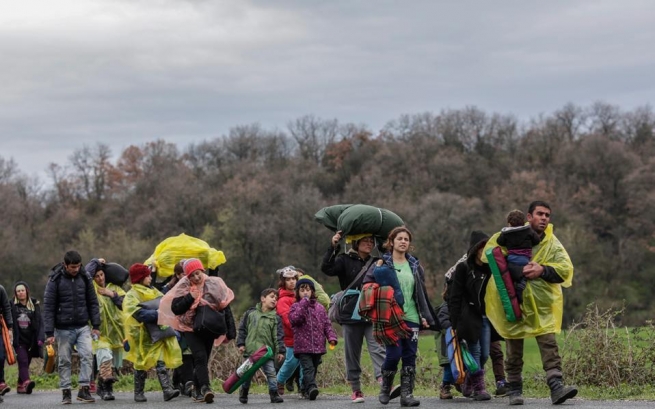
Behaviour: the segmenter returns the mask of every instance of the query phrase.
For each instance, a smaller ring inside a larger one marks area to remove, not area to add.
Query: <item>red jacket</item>
[[[278,294],[278,300],[276,309],[278,315],[282,318],[284,333],[284,343],[286,347],[294,347],[293,335],[293,331],[289,319],[289,313],[291,306],[295,301],[295,293],[296,292],[280,288]]]

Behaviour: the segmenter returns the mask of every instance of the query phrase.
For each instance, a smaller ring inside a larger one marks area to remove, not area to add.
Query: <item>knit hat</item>
[[[145,265],[140,263],[135,263],[129,268],[129,272],[130,280],[133,285],[138,283],[148,276],[150,276],[151,272],[149,268]]]
[[[315,291],[315,286],[313,281],[307,278],[302,278],[297,281],[296,286],[295,288],[298,289],[304,284],[308,285],[312,290],[313,291]]]
[[[489,238],[489,236],[483,232],[475,230],[471,232],[469,244],[469,249],[468,254],[475,252],[481,247],[485,245]]]
[[[202,263],[199,259],[195,258],[192,258],[187,260],[183,263],[183,267],[184,273],[188,278],[189,275],[197,270],[202,270],[204,273],[204,267]]]
[[[284,278],[288,278],[295,277],[299,275],[295,268],[295,267],[290,265],[283,268],[279,269],[276,271],[280,276]]]

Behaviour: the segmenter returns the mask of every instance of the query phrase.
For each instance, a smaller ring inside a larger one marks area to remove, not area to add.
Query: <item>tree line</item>
[[[400,215],[414,234],[414,252],[426,268],[427,284],[434,303],[439,305],[444,272],[465,252],[470,230],[479,229],[491,234],[505,226],[505,214],[516,207],[524,211],[531,200],[540,199],[551,203],[556,234],[568,250],[576,269],[573,286],[565,295],[565,320],[569,322],[582,316],[588,303],[595,302],[602,308],[626,304],[625,325],[640,325],[655,312],[649,284],[655,277],[655,115],[650,105],[628,110],[599,101],[585,108],[570,103],[551,113],[524,122],[509,114],[488,113],[474,107],[399,116],[374,135],[366,125],[327,120],[308,115],[289,122],[285,130],[267,130],[256,124],[234,126],[227,135],[181,147],[159,140],[125,148],[116,158],[105,143],[82,147],[72,152],[67,162],[48,165],[49,184],[23,175],[12,159],[0,157],[0,275],[2,284],[10,288],[18,278],[30,283],[37,298],[43,292],[48,270],[62,258],[65,251],[74,247],[86,259],[101,257],[127,266],[144,261],[164,238],[182,233],[198,237],[225,253],[227,260],[220,273],[235,291],[237,312],[249,306],[262,288],[274,283],[276,269],[291,264],[300,267],[323,282],[329,292],[337,291],[337,281],[322,276],[318,266],[333,234],[312,219],[321,207],[342,203],[364,203],[389,209]]]

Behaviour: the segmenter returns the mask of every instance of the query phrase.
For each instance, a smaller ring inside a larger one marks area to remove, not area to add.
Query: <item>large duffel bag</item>
[[[362,204],[344,204],[326,207],[318,211],[315,215],[315,220],[334,232],[341,231],[343,236],[357,236],[365,234],[370,234],[376,237],[379,243],[387,239],[389,232],[396,227],[403,226],[405,222],[396,214],[389,210],[368,205]]]

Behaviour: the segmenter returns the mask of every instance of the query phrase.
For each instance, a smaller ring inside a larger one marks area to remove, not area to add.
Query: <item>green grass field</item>
[[[415,394],[419,396],[438,396],[442,373],[433,335],[420,336],[417,370],[419,377]],[[345,380],[345,371],[343,353],[343,344],[339,343],[334,351],[328,351],[324,357],[317,378],[323,394],[350,395],[350,389]],[[541,367],[541,360],[535,339],[527,339],[525,343],[524,356],[524,396],[545,398],[550,395],[545,382],[545,374]],[[580,386],[579,396],[586,399],[625,399],[648,400],[655,399],[655,388],[651,386],[642,386],[622,385],[616,388],[607,388]],[[42,360],[36,358],[32,364],[33,380],[37,381],[37,389],[44,390],[58,389],[58,374],[46,374],[41,371]],[[371,361],[365,348],[362,354],[362,365],[363,369],[362,380],[363,390],[366,396],[376,396],[378,392],[378,385],[373,377]],[[5,366],[6,381],[13,389],[11,393],[15,393],[17,373],[17,365]],[[119,391],[131,391],[133,383],[131,374],[120,378],[113,388]],[[495,387],[493,374],[491,370],[491,362],[488,361],[486,378],[489,392],[493,394]],[[266,393],[266,387],[263,378],[260,374],[257,382],[253,384],[253,393]],[[153,391],[160,390],[157,380],[152,378],[147,381],[146,390]],[[213,389],[222,392],[220,379],[213,379]],[[76,389],[77,376],[73,375],[73,385]],[[227,353],[233,354],[234,347],[230,346]],[[559,336],[561,349],[564,335]]]

